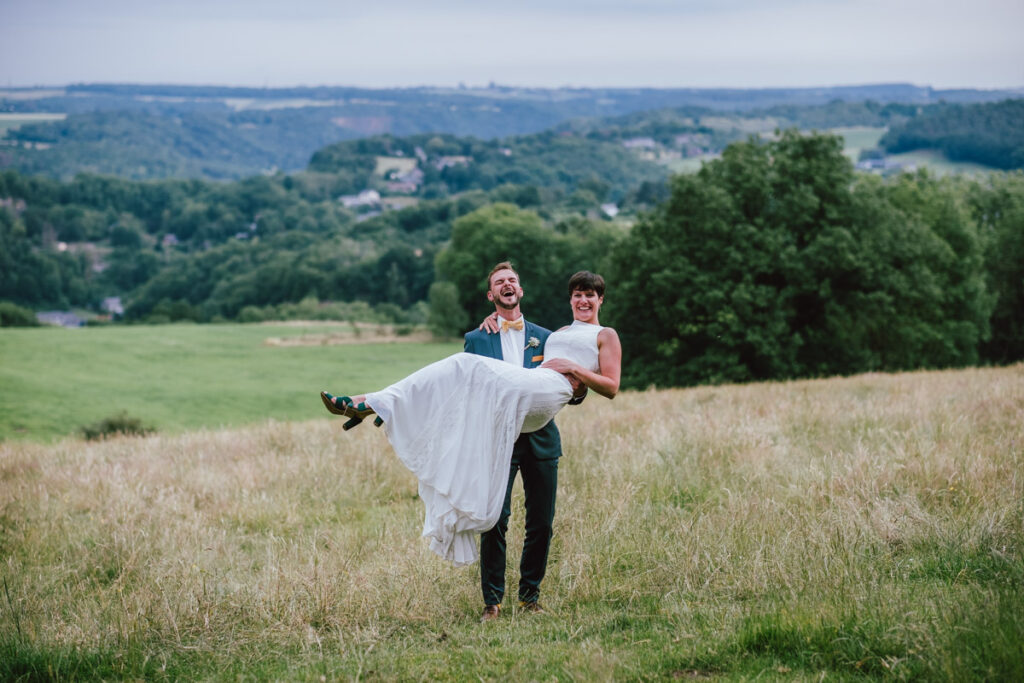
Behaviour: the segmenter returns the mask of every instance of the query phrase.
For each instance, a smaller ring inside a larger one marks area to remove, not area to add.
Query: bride
[[[520,433],[533,432],[547,424],[574,395],[571,379],[610,399],[619,391],[622,348],[616,330],[599,324],[599,312],[604,300],[605,283],[602,276],[583,270],[569,278],[569,291],[573,323],[550,334],[543,349],[546,360],[536,370],[519,367],[503,361],[463,352],[435,362],[380,391],[350,398],[320,392],[328,411],[351,418],[345,425],[346,430],[375,413],[399,459],[417,476],[425,511],[423,535],[431,538],[431,550],[458,566],[477,560],[476,534],[492,529],[501,514],[514,442]]]

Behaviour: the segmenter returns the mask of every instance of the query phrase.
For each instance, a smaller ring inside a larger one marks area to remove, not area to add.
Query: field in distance
[[[950,160],[941,150],[917,150],[910,152],[885,155],[888,160],[904,168],[926,169],[933,174],[940,176],[952,174],[981,174],[998,170],[975,163]],[[844,143],[843,153],[854,163],[858,161],[862,150],[875,148],[887,129],[879,127],[856,126],[830,129],[826,132],[842,136]],[[719,155],[708,155],[703,157],[697,157],[668,160],[662,163],[673,173],[696,173],[705,162],[719,157]],[[756,131],[763,135],[771,135],[774,129],[767,129]]]
[[[64,120],[68,116],[64,113],[0,113],[0,136],[8,129],[14,129],[26,124],[46,122]]]
[[[611,402],[595,395],[557,416],[564,446],[552,548],[541,596],[547,615],[522,613],[514,602],[523,515],[521,488],[516,485],[509,536],[509,585],[513,592],[501,620],[481,626],[478,568],[453,569],[428,551],[416,481],[392,453],[384,433],[368,424],[343,433],[340,418],[323,418],[98,442],[0,443],[0,551],[4,556],[0,619],[0,680],[787,680],[1024,681],[1024,418],[1024,364],[1011,367],[624,393]],[[281,362],[245,349],[255,373],[278,374]],[[242,391],[219,398],[249,407],[267,398]],[[259,346],[258,327],[236,337],[214,328],[210,334]],[[60,392],[48,406],[60,411],[77,401]],[[174,332],[177,346],[200,342],[198,328],[190,335]],[[206,367],[219,381],[234,381],[211,363]],[[335,367],[334,357],[317,357],[323,367]],[[154,344],[162,327],[144,337]]]
[[[335,393],[358,393],[378,389],[429,363],[461,349],[461,343],[424,343],[421,337],[400,337],[377,325],[313,323],[301,324],[237,324],[85,327],[79,329],[47,328],[0,329],[0,439],[50,440],[77,432],[81,427],[124,412],[161,432],[246,424],[268,419],[297,420],[327,415],[317,394],[322,388]],[[415,343],[388,343],[412,339]]]

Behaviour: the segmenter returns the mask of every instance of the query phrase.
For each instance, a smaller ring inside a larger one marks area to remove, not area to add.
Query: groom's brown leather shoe
[[[540,614],[547,614],[547,611],[536,601],[519,601],[519,609],[527,613]]]
[[[500,615],[500,605],[486,605],[481,616],[481,623],[484,623],[498,619]]]

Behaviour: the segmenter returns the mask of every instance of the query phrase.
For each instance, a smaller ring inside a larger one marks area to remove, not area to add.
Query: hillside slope
[[[1014,95],[1006,92],[969,90],[946,91],[903,84],[798,89],[541,89],[502,87],[450,89],[440,88],[377,89],[334,87],[270,89],[187,86],[83,84],[61,89],[0,89],[0,111],[10,116],[44,113],[68,115],[62,122],[13,124],[0,143],[0,167],[64,178],[86,171],[139,179],[174,178],[232,179],[275,170],[300,170],[318,148],[338,141],[382,134],[402,136],[420,133],[443,133],[487,139],[536,133],[571,119],[592,119],[667,108],[693,107],[738,114],[764,108],[822,106],[834,101],[896,103],[924,106],[941,101],[990,101]]]
[[[791,678],[808,679],[1020,680],[1024,675],[1024,532],[1021,527],[1024,366],[622,394],[613,402],[594,397],[558,416],[565,450],[559,469],[559,505],[542,597],[548,615],[523,614],[510,604],[499,621],[481,628],[477,569],[454,569],[431,554],[421,534],[422,510],[414,479],[393,455],[382,432],[366,424],[348,433],[318,408],[306,421],[91,443],[69,440],[50,446],[0,444],[0,522],[7,610],[0,611],[0,678],[386,680],[545,679],[634,680]],[[517,556],[523,537],[515,524],[509,530],[509,556]],[[513,517],[523,519],[519,487],[513,496]]]

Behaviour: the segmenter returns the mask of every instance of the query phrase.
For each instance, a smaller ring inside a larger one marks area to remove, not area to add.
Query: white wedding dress
[[[520,433],[535,431],[547,424],[572,396],[571,385],[562,374],[546,368],[526,369],[501,360],[465,353],[458,353],[421,369],[380,392],[366,394],[366,402],[383,419],[385,432],[398,457],[419,479],[419,494],[425,506],[424,536],[431,538],[431,550],[458,566],[474,562],[478,555],[476,535],[493,527],[500,515],[508,481],[513,445]],[[594,371],[599,371],[597,338],[602,327],[576,321],[572,325],[548,336],[545,346],[545,359],[566,358]]]

